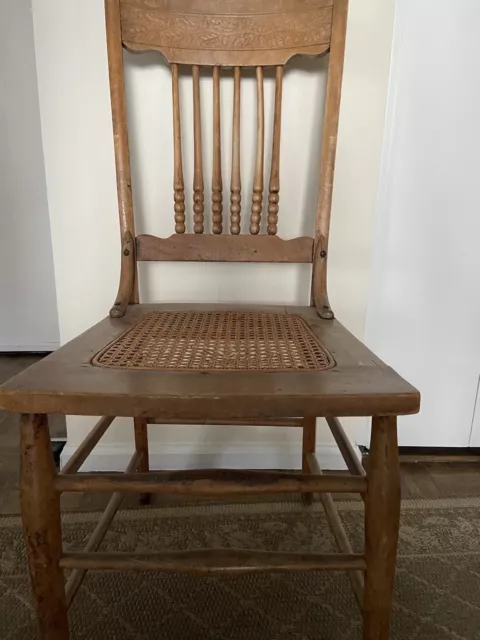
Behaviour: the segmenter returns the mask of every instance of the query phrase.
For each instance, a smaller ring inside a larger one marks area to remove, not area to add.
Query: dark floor
[[[430,462],[426,461],[401,463],[403,498],[434,498],[480,496],[480,460],[464,462]],[[18,484],[18,468],[19,464],[18,447],[18,416],[0,411],[0,514],[19,513]],[[68,510],[102,510],[109,496],[74,494],[62,495],[62,508]],[[12,355],[0,354],[0,383],[37,361],[42,356],[36,355]],[[61,438],[66,436],[64,417],[54,415],[51,421],[51,430],[52,438]],[[135,496],[128,496],[128,504],[135,504]],[[163,504],[165,498],[158,497],[157,501]]]

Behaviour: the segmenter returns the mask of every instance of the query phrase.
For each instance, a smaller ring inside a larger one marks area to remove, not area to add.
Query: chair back
[[[139,301],[135,261],[209,261],[313,263],[312,300],[322,317],[333,317],[328,301],[326,286],[328,241],[345,40],[348,0],[105,0],[109,67],[119,209],[123,256],[121,289],[131,302]],[[135,235],[125,97],[122,47],[137,52],[155,50],[163,54],[171,67],[173,115],[173,211],[174,233],[165,239],[150,235]],[[283,76],[285,66],[294,55],[320,55],[329,52],[330,56],[321,155],[318,203],[315,227],[310,236],[283,239],[278,236],[278,224],[281,213],[280,180]],[[251,160],[254,173],[252,193],[242,194],[241,165],[241,85],[245,67],[256,68],[256,141]],[[234,83],[229,203],[223,203],[223,192],[220,85],[225,66],[233,68]],[[179,64],[191,71],[193,98],[193,149],[183,149],[179,77]],[[213,117],[211,210],[206,213],[202,121],[205,116]],[[270,150],[265,147],[264,67],[275,67],[275,91],[272,144]],[[202,113],[200,94],[200,71],[209,66],[213,79],[213,114]],[[183,161],[184,153],[193,153],[193,202],[186,202]],[[248,233],[241,233],[241,219],[248,215]],[[265,176],[265,151],[271,157],[269,175]]]

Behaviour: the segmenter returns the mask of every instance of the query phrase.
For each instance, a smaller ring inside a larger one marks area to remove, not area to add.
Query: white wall
[[[34,0],[34,22],[43,136],[56,277],[61,339],[64,343],[107,314],[118,284],[119,248],[103,10],[103,3],[80,0]],[[351,0],[334,204],[330,276],[331,300],[338,317],[358,335],[363,336],[370,265],[372,218],[376,197],[390,53],[394,0]],[[163,61],[155,55],[134,56],[125,54],[134,176],[133,182],[138,221],[137,232],[172,233],[171,92],[169,73]],[[314,102],[324,96],[325,60],[296,60],[286,78],[282,142],[280,234],[286,237],[312,231],[315,208],[315,189],[310,180],[316,178],[320,145]],[[307,303],[309,272],[305,266],[152,264],[141,266],[142,300],[201,300]],[[257,452],[260,461],[286,467],[298,462],[298,434],[292,430],[173,428],[151,427],[152,450],[179,454],[179,464],[194,463],[191,451],[215,452],[214,464],[227,452],[230,462],[245,453]],[[242,85],[243,140],[242,157],[244,208],[248,211],[251,188],[254,141],[254,84],[251,74]],[[222,87],[225,201],[228,197],[232,82],[230,78]],[[187,187],[191,182],[191,127],[191,89],[186,78],[181,78],[181,94],[184,111],[184,149]],[[105,440],[121,457],[131,439],[131,425],[123,421]],[[91,420],[70,419],[66,455],[83,438]],[[210,79],[202,78],[203,113],[211,113]],[[210,118],[204,118],[205,168],[209,166],[211,131]],[[271,116],[273,82],[269,77],[266,88],[267,114]],[[322,429],[319,440],[324,452],[329,452],[330,439]],[[239,276],[247,270],[248,280]]]
[[[0,292],[1,302],[0,325],[0,351],[54,350],[59,345],[59,337],[54,275],[41,137],[32,18],[30,0],[16,0],[0,3],[0,236]]]
[[[421,414],[400,420],[399,444],[410,446],[465,447],[469,445],[480,370],[480,298],[479,294],[480,254],[478,247],[480,228],[479,152],[480,148],[480,43],[478,37],[480,26],[480,7],[477,0],[460,0],[453,3],[448,0],[399,0],[398,4],[381,196],[379,200],[377,237],[366,341],[381,356],[418,387],[422,395]],[[480,443],[480,421],[477,414],[471,445]]]

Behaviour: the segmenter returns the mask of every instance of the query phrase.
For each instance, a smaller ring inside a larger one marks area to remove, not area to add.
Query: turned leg
[[[316,418],[313,417],[303,418],[302,457],[302,473],[311,473],[307,458],[307,454],[315,453],[316,447]],[[308,493],[306,494],[302,494],[302,501],[306,506],[310,506],[313,501],[313,493]]]
[[[59,566],[62,550],[60,507],[60,495],[52,488],[55,471],[50,442],[47,416],[39,414],[24,414],[21,418],[21,447],[20,498],[24,532],[26,540],[29,568],[36,607],[41,640],[68,640],[69,634],[63,572]]]
[[[142,453],[142,458],[137,471],[140,472],[149,472],[149,460],[148,437],[148,428],[147,421],[142,418],[134,418],[135,447],[137,452]],[[151,500],[151,494],[140,494],[140,500],[141,504],[149,504]]]
[[[365,549],[367,568],[365,578],[364,607],[364,640],[388,640],[389,636],[390,618],[394,585],[401,499],[396,417],[373,417],[372,422],[371,442],[367,468],[368,490],[365,503]]]

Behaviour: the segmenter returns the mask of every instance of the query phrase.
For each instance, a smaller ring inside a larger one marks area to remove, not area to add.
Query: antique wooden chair
[[[262,571],[346,570],[364,617],[364,640],[388,639],[400,508],[400,494],[396,415],[419,411],[419,393],[352,336],[334,317],[327,295],[328,239],[345,40],[348,0],[106,0],[107,40],[121,235],[121,272],[119,292],[109,317],[70,343],[5,384],[0,391],[0,407],[21,414],[21,505],[41,637],[48,640],[68,639],[67,611],[87,569],[182,571],[208,575]],[[96,552],[126,492],[155,493],[211,497],[220,496],[301,493],[307,505],[313,493],[320,493],[340,553],[332,555],[257,552],[237,549],[127,555]],[[134,51],[158,50],[167,58],[172,70],[174,126],[174,203],[175,235],[164,238],[135,234],[124,91],[122,46]],[[139,304],[136,261],[180,261],[292,262],[312,264],[311,306],[293,308],[213,305]],[[284,240],[277,236],[283,67],[294,54],[320,55],[330,53],[321,160],[318,208],[314,236]],[[277,425],[303,428],[303,473],[206,470],[165,472],[149,471],[147,424],[206,424],[226,425]],[[255,67],[257,83],[257,150],[248,234],[240,234],[240,87],[243,66]],[[60,493],[85,491],[114,493],[83,553],[63,553],[61,540]],[[133,417],[136,449],[125,474],[76,473],[116,416]],[[194,103],[194,171],[193,234],[187,233],[178,80],[178,64],[192,70]],[[103,416],[62,470],[55,473],[50,447],[47,413]],[[229,225],[225,224],[222,202],[219,87],[222,66],[234,67],[233,147]],[[210,67],[213,74],[214,121],[211,235],[204,216],[199,67]],[[264,114],[263,69],[268,65],[276,68],[275,112],[266,233],[261,234],[264,181]],[[359,492],[365,501],[365,551],[354,554],[330,494],[338,492]],[[316,417],[325,417],[351,474],[322,473],[315,455]],[[372,416],[371,446],[366,474],[336,416]],[[73,569],[65,587],[63,569]]]

